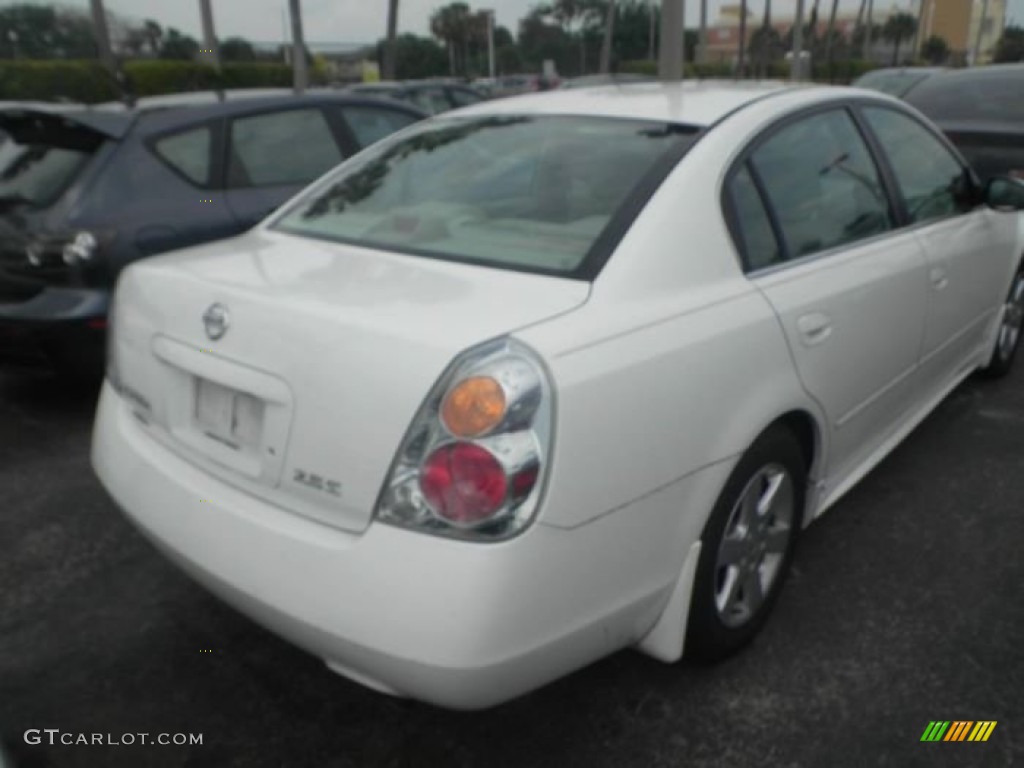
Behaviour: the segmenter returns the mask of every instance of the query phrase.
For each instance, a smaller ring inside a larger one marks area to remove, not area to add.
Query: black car
[[[238,234],[249,228],[315,178],[367,145],[424,117],[422,112],[400,103],[332,94],[286,95],[182,106],[127,110],[12,107],[0,110],[0,130],[9,136],[0,146],[0,365],[42,364],[71,372],[91,372],[100,370],[109,294],[121,269],[132,261],[166,251]]]
[[[947,72],[928,78],[909,90],[903,98],[933,120],[958,147],[984,180],[999,175],[1009,175],[1024,179],[1024,63],[981,67]]]
[[[874,90],[900,97],[929,78],[946,71],[945,67],[895,67],[876,69],[866,73],[853,82],[852,86]]]
[[[444,82],[419,81],[415,82],[384,82],[360,84],[349,87],[347,92],[360,95],[389,98],[410,104],[432,115],[471,105],[487,100],[484,95],[470,87]]]

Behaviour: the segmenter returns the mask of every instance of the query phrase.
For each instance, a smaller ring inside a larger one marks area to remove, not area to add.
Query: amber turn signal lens
[[[442,405],[441,416],[446,427],[456,437],[475,437],[483,435],[501,422],[505,414],[506,406],[504,391],[499,383],[491,377],[473,377],[464,380],[449,392]]]

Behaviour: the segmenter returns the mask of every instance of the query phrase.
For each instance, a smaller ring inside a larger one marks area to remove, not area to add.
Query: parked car
[[[425,81],[413,82],[384,82],[360,84],[349,87],[348,92],[359,95],[393,99],[410,104],[428,114],[438,114],[462,107],[479,103],[486,100],[485,95],[470,87],[445,82]]]
[[[640,74],[620,73],[600,74],[583,76],[567,79],[561,82],[560,87],[564,89],[574,89],[606,85],[624,85],[645,82],[655,82],[657,78]]]
[[[1008,64],[951,71],[923,82],[908,92],[904,99],[929,117],[944,131],[971,163],[983,179],[1006,173],[1024,179],[1024,64]]]
[[[422,118],[423,113],[401,104],[335,95],[296,97],[288,95],[173,108],[165,106],[127,111],[17,107],[0,110],[0,128],[11,136],[0,148],[0,363],[53,366],[72,373],[101,372],[109,292],[120,270],[129,262],[176,248],[234,235],[251,227],[305,185],[359,149]]]
[[[496,91],[498,84],[497,78],[484,77],[475,79],[468,85],[474,90],[487,99],[492,98],[496,95]]]
[[[499,77],[494,89],[495,97],[506,97],[541,91],[547,89],[542,81],[542,77],[534,74],[525,74],[521,75],[510,75]]]
[[[928,120],[895,98],[844,88],[686,82],[560,92],[494,101],[416,125],[341,165],[248,234],[132,265],[117,285],[109,361],[92,443],[92,464],[112,498],[157,547],[216,594],[350,678],[379,690],[463,709],[494,705],[629,645],[663,661],[722,658],[752,640],[779,594],[800,530],[832,506],[974,369],[1004,375],[1014,361],[1024,313],[1024,185],[1002,178],[981,187],[956,150]]]
[[[947,71],[945,67],[896,67],[876,69],[868,72],[856,79],[852,84],[853,86],[875,90],[895,96],[902,97],[914,87],[937,74]]]

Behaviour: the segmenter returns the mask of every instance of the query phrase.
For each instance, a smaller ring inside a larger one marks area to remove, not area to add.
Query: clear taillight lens
[[[395,458],[378,503],[375,517],[383,522],[442,535],[479,540],[495,540],[510,537],[525,528],[534,517],[549,456],[553,415],[552,391],[547,374],[535,354],[517,341],[503,339],[482,345],[459,356],[444,373],[419,410]]]

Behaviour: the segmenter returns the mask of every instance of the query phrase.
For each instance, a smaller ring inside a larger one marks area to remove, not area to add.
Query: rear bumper
[[[78,289],[48,288],[27,301],[15,303],[0,302],[0,367],[60,368],[90,375],[102,373],[105,339],[105,320],[109,304],[109,292],[102,289]]]
[[[510,699],[638,640],[653,625],[668,597],[671,573],[653,562],[631,557],[617,525],[597,522],[570,531],[537,524],[516,539],[497,544],[472,544],[413,533],[374,523],[361,534],[347,533],[295,515],[247,495],[176,456],[151,438],[109,384],[104,384],[93,439],[92,460],[101,481],[126,514],[153,543],[200,583],[263,625],[326,661],[332,669],[378,690],[460,709],[483,708]]]

